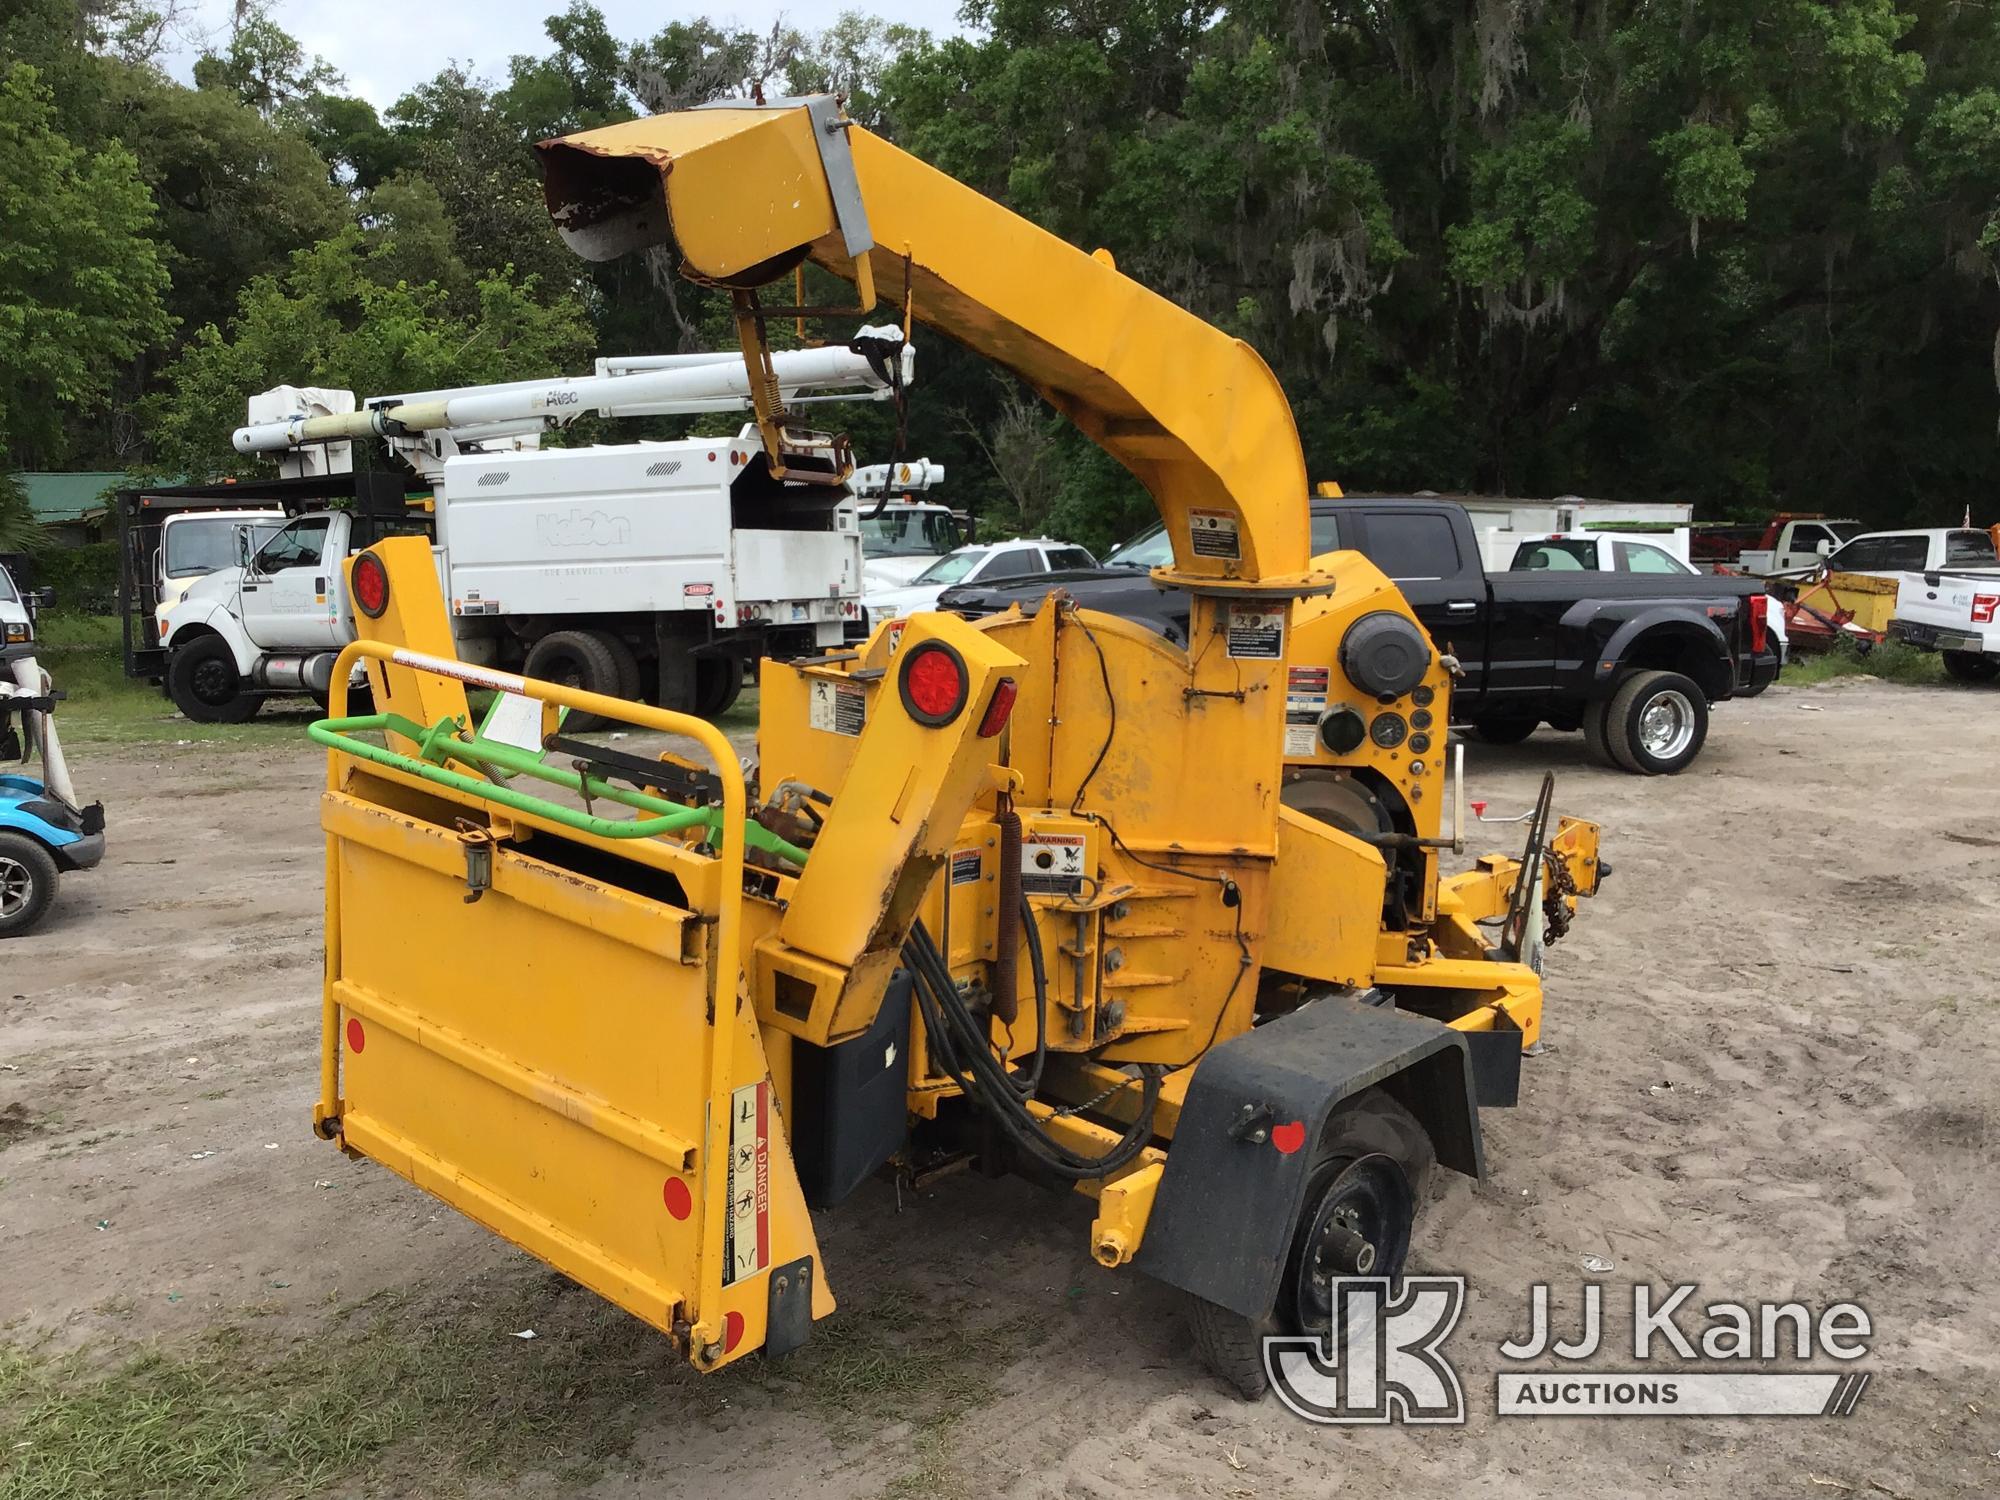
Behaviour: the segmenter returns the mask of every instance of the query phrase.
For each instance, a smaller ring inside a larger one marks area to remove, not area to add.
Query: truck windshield
[[[1596,565],[1596,541],[1588,539],[1568,540],[1551,539],[1542,541],[1521,543],[1510,565],[1510,570],[1544,570],[1567,571],[1594,570]]]
[[[1996,562],[1995,540],[1985,532],[1960,530],[1951,532],[1947,538],[1944,566],[1987,565]]]
[[[1162,524],[1157,524],[1122,544],[1105,557],[1106,567],[1141,569],[1169,566],[1173,560],[1171,543]]]
[[[6,569],[0,567],[0,602],[19,602],[19,595]]]
[[[165,576],[173,578],[201,575],[236,565],[239,559],[234,537],[239,527],[250,531],[250,550],[253,554],[281,528],[284,518],[275,516],[268,522],[247,522],[240,519],[190,517],[176,520],[165,526],[164,563]]]
[[[917,576],[916,582],[927,584],[952,584],[961,581],[986,554],[982,551],[957,551],[940,559]]]
[[[860,524],[864,555],[868,557],[915,556],[949,553],[961,545],[963,540],[956,518],[944,511],[911,509],[889,506],[878,516],[870,517],[864,508]]]

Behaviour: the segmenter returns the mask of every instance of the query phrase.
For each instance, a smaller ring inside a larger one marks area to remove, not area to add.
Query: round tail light
[[[936,640],[924,642],[904,657],[900,669],[899,684],[902,703],[913,719],[928,726],[937,727],[951,723],[964,708],[969,686],[966,668],[959,654],[947,644]]]
[[[380,617],[386,609],[390,592],[387,571],[381,560],[371,552],[364,552],[354,562],[351,573],[351,587],[355,603],[360,610],[371,619]]]

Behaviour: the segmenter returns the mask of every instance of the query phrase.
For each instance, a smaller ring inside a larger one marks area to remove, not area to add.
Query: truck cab
[[[1943,570],[1992,569],[2000,565],[1993,537],[1986,531],[1967,528],[1922,528],[1857,534],[1823,559],[1827,572],[1886,577]]]
[[[5,567],[0,567],[0,646],[22,645],[34,641],[33,615],[28,597],[15,583]]]
[[[902,588],[943,558],[956,550],[968,540],[960,520],[945,504],[895,496],[877,508],[863,501],[858,510],[864,559],[863,578],[868,591]]]
[[[178,708],[192,721],[212,723],[240,722],[254,715],[264,695],[294,693],[326,699],[337,653],[356,633],[343,579],[343,563],[349,552],[385,534],[424,529],[421,517],[389,523],[343,510],[321,510],[295,515],[260,540],[246,528],[237,529],[240,562],[197,578],[179,601],[156,610],[157,638],[166,652],[166,689]]]
[[[165,607],[177,602],[197,580],[219,569],[237,566],[243,557],[239,536],[248,535],[252,552],[284,525],[284,512],[274,507],[261,509],[187,511],[169,515],[162,521],[153,557],[153,579],[156,607]]]
[[[1850,518],[1802,517],[1780,517],[1772,519],[1757,547],[1742,551],[1736,565],[1742,571],[1759,577],[1813,569],[1845,543],[1862,532],[1862,524]]]

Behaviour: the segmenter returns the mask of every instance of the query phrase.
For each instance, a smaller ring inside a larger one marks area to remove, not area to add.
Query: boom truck
[[[340,482],[355,442],[380,442],[393,468],[367,477],[393,481],[402,529],[431,528],[461,656],[614,696],[642,698],[714,716],[735,701],[747,658],[834,646],[861,615],[862,543],[847,443],[786,421],[767,446],[755,426],[726,437],[541,449],[541,436],[590,412],[605,419],[750,410],[750,380],[767,377],[792,411],[819,400],[896,398],[914,377],[914,352],[895,327],[861,330],[847,344],[776,352],[754,373],[735,352],[600,360],[592,377],[422,392],[338,404],[327,391],[284,388],[251,399],[256,420],[232,435],[239,453],[276,455],[285,474],[269,486],[237,485],[232,493]],[[355,635],[352,613],[340,583],[341,561],[379,533],[378,518],[358,507],[305,511],[255,537],[235,566],[214,570],[154,612],[169,696],[193,720],[247,719],[268,691],[325,694],[336,651]]]
[[[595,259],[672,239],[685,275],[730,292],[752,368],[761,357],[765,291],[809,259],[854,284],[861,309],[885,300],[1023,378],[1144,481],[1172,540],[1159,579],[1189,595],[1189,644],[1061,600],[972,622],[934,611],[883,623],[858,648],[762,668],[756,765],[704,720],[464,662],[422,541],[390,537],[347,564],[364,637],[342,651],[330,716],[309,731],[326,749],[326,958],[316,1133],[420,1186],[661,1330],[699,1371],[800,1348],[835,1300],[808,1208],[833,1205],[884,1166],[918,1177],[972,1159],[1083,1195],[1093,1259],[1150,1275],[1186,1293],[1195,1349],[1246,1395],[1314,1338],[1345,1296],[1374,1296],[1399,1277],[1434,1168],[1483,1176],[1482,1108],[1512,1103],[1545,1015],[1535,945],[1560,933],[1603,874],[1595,825],[1555,814],[1546,780],[1521,854],[1441,872],[1465,837],[1461,756],[1447,740],[1451,669],[1382,571],[1353,551],[1311,562],[1302,448],[1278,383],[1252,349],[845,119],[832,96],[666,113],[542,144],[546,202],[567,243]],[[686,738],[695,754],[598,748],[562,732],[563,708]],[[345,682],[365,665],[376,712],[349,713]],[[475,728],[465,687],[501,694]],[[783,423],[765,391],[759,432]]]

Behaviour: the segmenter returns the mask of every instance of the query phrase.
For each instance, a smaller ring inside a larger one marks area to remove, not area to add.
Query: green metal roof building
[[[105,537],[104,525],[112,502],[112,492],[130,483],[129,476],[121,472],[92,471],[88,472],[21,472],[14,475],[27,495],[34,519],[50,532],[57,544],[76,545]]]

